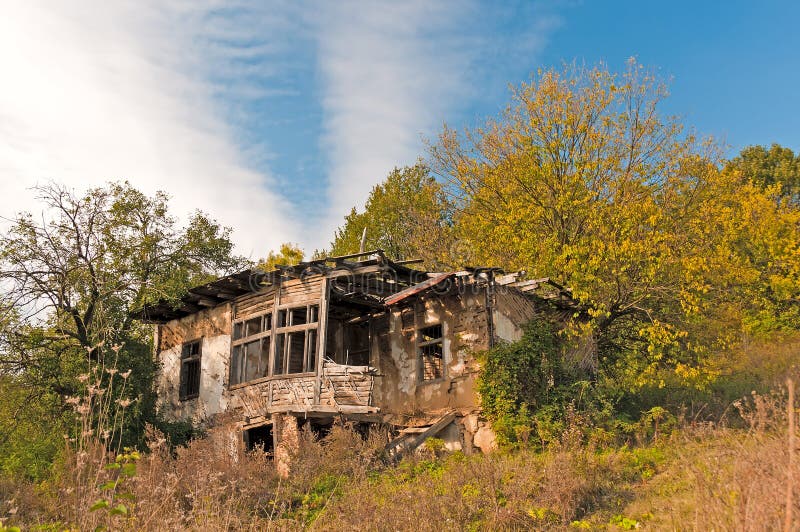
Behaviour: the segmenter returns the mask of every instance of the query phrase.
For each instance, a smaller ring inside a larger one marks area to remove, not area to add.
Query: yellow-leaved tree
[[[510,270],[526,270],[537,276],[550,276],[570,287],[587,309],[590,320],[576,321],[569,331],[596,346],[580,363],[594,370],[606,368],[635,388],[667,375],[700,383],[714,376],[708,354],[729,345],[748,319],[764,322],[763,312],[775,314],[776,308],[797,297],[797,212],[770,199],[770,189],[755,185],[741,172],[722,170],[721,150],[711,139],[700,139],[685,130],[678,118],[661,114],[661,103],[667,95],[667,85],[632,59],[618,75],[602,64],[591,68],[572,65],[542,72],[513,92],[513,100],[502,116],[461,134],[446,127],[431,148],[433,169],[448,182],[456,203],[455,230],[467,263],[498,264]],[[772,306],[760,304],[772,297]]]

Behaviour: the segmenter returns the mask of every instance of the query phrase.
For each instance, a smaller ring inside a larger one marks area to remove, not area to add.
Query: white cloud
[[[322,145],[329,158],[329,210],[322,237],[329,237],[352,206],[361,207],[373,185],[383,180],[393,167],[411,164],[424,154],[423,137],[433,137],[446,118],[476,98],[485,98],[497,81],[504,88],[509,79],[499,80],[514,61],[523,66],[524,75],[534,70],[534,60],[557,21],[532,3],[506,7],[474,1],[444,2],[413,1],[397,2],[387,0],[367,3],[353,1],[330,3],[318,16],[319,65],[323,85],[324,133]],[[509,22],[523,30],[506,33]]]
[[[442,118],[448,106],[446,97],[453,94],[460,80],[458,69],[464,62],[457,52],[448,48],[446,40],[438,32],[450,33],[448,11],[445,5],[422,2],[401,3],[397,2],[357,3],[332,4],[319,15],[318,60],[323,83],[324,136],[321,144],[328,155],[330,208],[325,225],[329,235],[353,205],[362,205],[372,185],[383,179],[392,167],[412,163],[421,155],[420,146],[421,134]]]
[[[325,246],[351,206],[361,206],[372,185],[382,180],[393,166],[413,163],[423,153],[422,136],[434,134],[442,121],[477,98],[485,98],[486,82],[520,57],[533,70],[533,57],[543,44],[551,24],[526,2],[524,12],[469,0],[461,2],[329,2],[186,0],[117,0],[113,2],[73,0],[14,0],[5,4],[0,29],[0,217],[35,207],[29,187],[52,179],[80,190],[116,179],[127,179],[146,193],[161,189],[171,194],[173,208],[183,216],[198,207],[232,228],[240,253],[259,256],[287,241],[300,242],[308,250]],[[264,123],[253,125],[253,117],[270,117],[271,97],[290,94],[322,97],[322,138],[308,137],[308,152],[323,150],[327,185],[319,188],[329,206],[326,212],[296,213],[278,188],[293,176],[277,178],[262,170],[275,159],[268,138],[254,138],[254,134],[281,136],[279,126],[264,134]],[[306,65],[314,56],[305,49],[298,53],[297,44],[316,46],[317,65]],[[503,21],[513,20],[518,28],[504,36]]]
[[[162,189],[172,194],[174,209],[183,215],[199,207],[235,229],[234,235],[241,253],[259,255],[283,241],[298,238],[287,221],[288,204],[274,190],[272,178],[249,168],[234,140],[236,133],[223,118],[224,110],[216,101],[214,80],[232,81],[232,90],[246,95],[257,89],[269,89],[236,67],[235,54],[255,54],[263,58],[269,55],[269,40],[253,40],[269,21],[254,18],[236,29],[219,22],[231,19],[213,17],[215,5],[177,4],[165,10],[156,2],[38,2],[26,0],[5,5],[0,27],[0,214],[8,216],[19,210],[36,208],[27,187],[50,180],[61,182],[79,190],[115,179],[127,179],[146,192]],[[231,36],[241,40],[231,47]]]

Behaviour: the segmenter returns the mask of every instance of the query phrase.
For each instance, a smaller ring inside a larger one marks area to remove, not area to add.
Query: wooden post
[[[367,231],[367,227],[365,226],[363,231],[362,234],[360,245],[359,253],[364,253],[366,241]]]
[[[270,346],[268,357],[269,359],[269,366],[267,375],[274,375],[276,352],[277,338],[276,334],[282,284],[282,277],[279,275],[277,285],[274,294],[273,307],[271,321]],[[270,407],[271,405],[271,395],[270,397]]]
[[[784,530],[788,532],[792,529],[793,519],[793,477],[795,445],[795,420],[794,397],[794,384],[792,379],[788,377],[787,382],[788,397],[787,404],[788,430],[788,467],[787,476],[785,517]]]
[[[319,406],[322,386],[322,376],[326,351],[327,341],[328,318],[330,294],[330,278],[326,277],[323,282],[319,307],[317,338],[318,343],[317,350],[317,362],[313,404]]]

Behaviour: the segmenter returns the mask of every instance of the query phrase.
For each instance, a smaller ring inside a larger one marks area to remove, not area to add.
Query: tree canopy
[[[452,232],[452,209],[443,184],[436,181],[425,164],[419,162],[413,166],[394,169],[383,182],[373,187],[362,213],[354,209],[345,218],[344,224],[336,232],[331,248],[331,255],[344,255],[358,252],[363,234],[366,228],[365,250],[382,249],[393,259],[423,259],[427,267],[434,268],[448,261],[453,243]]]
[[[150,355],[152,329],[132,319],[132,312],[148,302],[179,297],[187,288],[244,267],[245,261],[234,255],[229,230],[199,211],[194,213],[183,227],[168,213],[168,197],[161,191],[149,197],[126,183],[114,183],[79,194],[55,183],[34,189],[42,207],[41,218],[28,213],[19,214],[0,238],[0,280],[3,290],[0,336],[0,386],[32,400],[20,403],[14,412],[1,414],[21,419],[27,415],[44,422],[43,412],[49,412],[48,424],[59,418],[65,400],[82,389],[81,375],[85,375],[92,364],[104,367],[119,366],[120,371],[132,370],[128,394],[137,400],[131,429],[135,431],[154,416],[152,381],[156,369]],[[17,425],[3,423],[2,430],[9,432],[0,439],[11,440]]]
[[[304,251],[298,245],[291,243],[282,243],[278,252],[270,251],[267,256],[258,262],[257,267],[265,271],[271,271],[280,266],[290,266],[298,264],[304,260]]]
[[[753,169],[778,168],[782,177],[790,174],[786,151],[774,150],[782,163],[749,163],[754,156],[747,151],[733,168],[725,168],[720,149],[711,139],[701,139],[685,129],[678,118],[664,115],[661,104],[668,94],[666,84],[633,60],[622,74],[612,73],[603,64],[590,68],[572,65],[542,72],[513,91],[512,102],[502,115],[462,134],[446,127],[431,148],[432,167],[447,183],[454,202],[454,232],[469,263],[493,265],[555,278],[569,287],[588,310],[592,320],[573,324],[573,334],[591,337],[597,344],[595,366],[605,360],[606,368],[618,364],[634,382],[667,368],[686,378],[696,378],[709,350],[722,348],[749,323],[774,327],[794,312],[798,291],[798,212],[769,199],[779,192],[772,182],[791,179],[753,173]]]
[[[791,149],[773,143],[769,148],[762,146],[750,146],[742,150],[740,154],[728,163],[729,170],[738,171],[749,180],[765,189],[777,185],[781,186],[776,195],[782,200],[788,201],[796,207],[800,207],[800,153],[796,156]]]

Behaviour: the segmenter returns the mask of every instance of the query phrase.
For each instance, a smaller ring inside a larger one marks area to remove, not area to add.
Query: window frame
[[[229,388],[255,382],[270,376],[272,354],[274,348],[272,344],[272,334],[274,327],[273,308],[248,315],[232,320],[231,331],[231,341],[229,377]],[[255,342],[259,342],[259,351],[263,352],[264,340],[271,342],[266,357],[266,375],[248,380],[246,379],[247,367],[247,359],[245,346]],[[260,331],[252,335],[247,335],[247,324],[257,318],[261,319]],[[238,362],[239,368],[235,367],[234,352],[242,347]],[[237,324],[241,326],[243,335],[235,338]],[[264,320],[269,317],[269,328],[265,328]],[[234,374],[238,372],[238,380],[234,382]]]
[[[198,398],[200,394],[202,371],[202,351],[203,337],[180,344],[181,345],[179,377],[179,401],[186,401]],[[190,376],[188,366],[192,364],[196,364],[197,367],[195,375],[196,381],[196,389],[193,393],[189,393],[189,380]],[[197,353],[191,353],[191,347],[197,344]]]
[[[274,332],[273,353],[270,376],[276,378],[283,378],[314,374],[317,370],[319,345],[319,323],[320,317],[319,312],[320,304],[316,300],[303,304],[291,303],[277,306],[276,317],[273,321]],[[303,345],[302,368],[300,372],[288,372],[290,361],[291,342],[287,340],[289,334],[303,333]],[[306,315],[304,323],[294,324],[294,310],[306,308]],[[279,344],[282,348],[281,361],[283,366],[280,372],[275,372],[279,354],[276,349]],[[310,346],[311,330],[314,330],[314,347]],[[280,327],[281,313],[285,313],[285,323]],[[310,321],[312,307],[314,321]]]
[[[418,380],[420,384],[425,384],[439,381],[446,378],[447,370],[445,345],[446,330],[444,321],[439,321],[434,323],[425,323],[417,325],[415,329],[416,350],[418,365]],[[440,344],[440,354],[441,366],[440,375],[432,378],[425,378],[425,357],[430,355],[424,355],[424,347]],[[423,331],[437,326],[440,327],[440,336],[431,340],[421,341]]]
[[[315,300],[304,303],[289,303],[270,307],[270,308],[239,317],[231,321],[231,335],[230,364],[228,380],[228,387],[233,389],[273,379],[312,375],[317,372],[319,343],[320,302]],[[249,380],[243,380],[246,376],[246,355],[240,356],[238,369],[235,365],[234,353],[236,348],[258,341],[262,350],[264,341],[270,342],[267,358],[267,371],[265,375]],[[288,373],[290,345],[286,335],[303,333],[302,372]],[[261,317],[261,332],[253,335],[244,335],[234,339],[237,325],[241,325],[243,333],[246,333],[246,323]],[[304,323],[293,324],[296,309],[305,309]],[[270,329],[263,330],[265,316],[270,316]],[[280,373],[276,372],[275,364],[282,356],[282,368]],[[238,370],[240,380],[234,381],[234,373]],[[286,322],[283,326],[278,326],[283,315]],[[282,345],[282,353],[278,352],[278,345]],[[314,345],[310,345],[313,337]],[[313,336],[309,331],[314,331]],[[308,321],[313,317],[314,321]]]

